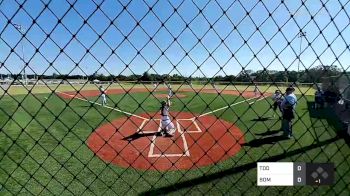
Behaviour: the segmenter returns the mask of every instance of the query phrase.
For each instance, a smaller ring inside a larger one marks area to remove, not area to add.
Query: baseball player
[[[212,82],[211,85],[215,90],[217,92],[219,92],[214,82]]]
[[[274,101],[273,106],[273,117],[275,117],[275,115],[277,108],[281,111],[282,111],[281,106],[281,104],[283,100],[283,96],[280,90],[276,90],[273,96],[272,97],[273,103]]]
[[[167,99],[167,101],[162,101],[161,104],[161,108],[160,113],[161,111],[161,135],[164,136],[174,136],[176,129],[169,116],[169,112],[171,103],[170,99]]]
[[[165,83],[165,85],[168,89],[168,99],[172,98],[174,94],[174,92],[173,92],[171,84]]]
[[[158,84],[159,83],[153,83],[154,91],[156,91]]]
[[[106,91],[103,87],[102,84],[99,88],[101,95],[100,96],[102,100],[102,106],[105,106],[107,104],[106,95]]]
[[[169,84],[168,89],[168,99],[172,98],[174,94],[174,93],[171,86]]]
[[[257,85],[254,83],[254,93],[256,97],[261,95]]]

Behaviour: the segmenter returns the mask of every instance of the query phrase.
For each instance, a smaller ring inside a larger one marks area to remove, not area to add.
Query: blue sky
[[[21,44],[23,44],[25,59],[29,66],[26,73],[49,74],[55,73],[70,74],[91,74],[95,72],[106,74],[140,74],[147,70],[151,73],[168,74],[179,74],[187,76],[213,76],[239,73],[242,69],[260,70],[264,68],[283,71],[285,66],[290,70],[297,70],[300,41],[298,34],[301,30],[306,32],[306,37],[302,39],[301,70],[322,64],[333,64],[347,68],[350,64],[350,50],[346,48],[350,45],[350,28],[349,24],[350,4],[347,0],[330,0],[326,1],[312,0],[297,0],[286,0],[282,2],[277,0],[243,0],[239,1],[219,0],[163,0],[159,1],[151,0],[76,0],[41,0],[0,0],[0,62],[4,63],[0,69],[0,73],[19,73],[23,67]],[[7,20],[25,27],[26,36],[23,40],[19,31]],[[50,2],[46,9],[44,4]],[[326,7],[321,7],[323,1]],[[71,34],[77,34],[74,39]],[[24,2],[23,7],[18,6]],[[49,39],[45,34],[50,34]]]

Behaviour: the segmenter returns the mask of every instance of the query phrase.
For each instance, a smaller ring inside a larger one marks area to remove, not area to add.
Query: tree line
[[[335,65],[325,66],[320,64],[319,66],[298,72],[296,71],[274,71],[265,69],[256,71],[250,70],[243,70],[236,75],[229,75],[223,76],[219,75],[211,78],[205,77],[185,77],[179,74],[169,75],[164,74],[162,75],[145,72],[141,75],[136,74],[128,75],[114,75],[94,74],[86,76],[78,75],[67,75],[59,74],[55,73],[51,75],[35,75],[31,74],[27,75],[27,79],[58,79],[62,80],[75,79],[82,79],[92,81],[96,80],[103,81],[173,81],[202,81],[225,82],[287,82],[294,83],[292,82],[309,83],[320,83],[323,77],[336,76],[342,74],[342,70]],[[17,74],[6,75],[4,74],[0,74],[1,80],[9,76],[15,79],[21,79],[23,75]]]

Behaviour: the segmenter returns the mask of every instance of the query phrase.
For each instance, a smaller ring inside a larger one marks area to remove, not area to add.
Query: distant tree
[[[251,74],[251,76],[255,76],[255,80],[253,80],[259,82],[274,81],[272,80],[271,79],[271,75],[265,70],[260,70],[256,71],[257,72]]]
[[[128,76],[127,79],[129,81],[135,81],[139,80],[140,77],[141,79],[141,75],[131,74],[133,75]]]
[[[223,81],[230,82],[232,82],[236,80],[236,77],[233,75],[226,75],[225,77],[224,75]]]
[[[154,81],[158,81],[162,80],[162,77],[158,74],[150,74],[150,76],[153,82]]]
[[[211,80],[216,81],[224,81],[224,77],[220,75],[216,76]]]
[[[127,80],[127,76],[121,75],[122,74],[116,76],[116,80],[121,81],[126,81]]]
[[[237,78],[236,76],[237,81],[244,82],[251,82],[251,80],[250,76],[255,74],[254,73],[252,70],[242,70],[237,76]]]
[[[320,65],[313,68],[307,70],[301,73],[301,79],[300,77],[301,82],[313,83],[317,83],[321,82],[322,78],[325,77],[335,76],[341,74],[341,69],[340,69],[335,65]]]
[[[170,76],[170,80],[173,81],[184,81],[185,79],[186,78],[178,74],[173,74],[175,75]]]
[[[55,71],[52,75],[52,78],[55,79],[56,79],[58,75]]]
[[[148,72],[144,72],[143,75],[138,79],[141,81],[150,81],[151,79],[150,74]]]

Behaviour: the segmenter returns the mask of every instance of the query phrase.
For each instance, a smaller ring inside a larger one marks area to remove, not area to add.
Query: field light
[[[27,85],[26,67],[26,65],[24,53],[24,45],[22,40],[21,42],[22,58],[22,60],[24,63],[23,71],[22,80],[24,80],[24,84]],[[24,27],[20,24],[13,23],[13,26],[23,35],[25,31]]]

